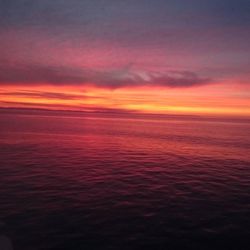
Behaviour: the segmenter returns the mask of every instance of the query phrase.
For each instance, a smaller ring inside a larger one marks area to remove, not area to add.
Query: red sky
[[[195,0],[185,3],[181,1],[114,1],[110,0],[102,3],[95,1],[50,1],[44,0],[24,5],[19,1],[14,1],[11,5],[6,2],[1,2],[0,49],[1,53],[0,66],[0,107],[20,107],[83,110],[120,109],[151,113],[237,115],[250,116],[250,75],[249,70],[250,46],[250,36],[247,31],[250,27],[250,20],[246,10],[250,9],[250,4],[242,0],[236,3],[232,1],[206,1],[202,4]]]

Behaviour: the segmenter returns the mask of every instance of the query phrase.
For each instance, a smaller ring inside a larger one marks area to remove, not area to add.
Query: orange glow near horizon
[[[7,20],[0,27],[1,44],[0,73],[0,107],[11,108],[40,108],[58,110],[72,110],[114,112],[124,112],[129,111],[141,113],[218,115],[237,116],[250,116],[250,84],[249,61],[250,48],[245,17],[239,22],[240,16],[235,14],[235,20],[230,14],[225,21],[220,8],[212,8],[210,1],[207,7],[190,5],[190,9],[176,3],[167,1],[152,5],[140,3],[136,1],[124,5],[117,1],[112,1],[111,5],[104,3],[105,15],[99,3],[95,5],[91,0],[68,5],[65,0],[58,5],[52,1],[32,6],[6,5],[13,15],[7,15],[2,18]],[[54,16],[49,11],[52,6],[57,11]],[[27,15],[22,15],[16,9],[20,7]],[[37,8],[38,16],[31,14]],[[67,11],[72,5],[74,12]]]
[[[185,92],[182,88],[142,87],[135,87],[112,89],[98,88],[89,86],[81,87],[63,86],[59,87],[51,86],[9,86],[0,88],[0,107],[43,108],[57,110],[95,110],[104,109],[106,110],[113,109],[128,111],[133,111],[143,113],[176,114],[223,115],[250,116],[250,100],[248,96],[242,97],[245,89],[241,89],[236,85],[217,84],[207,85],[208,86],[185,88]],[[225,93],[225,88],[228,91]]]

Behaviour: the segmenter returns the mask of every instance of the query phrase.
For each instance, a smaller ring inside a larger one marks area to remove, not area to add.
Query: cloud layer
[[[0,91],[0,97],[4,96],[6,97],[10,96],[11,97],[16,97],[27,98],[25,97],[32,98],[41,98],[59,100],[79,100],[90,98],[89,96],[82,94],[76,94],[57,92],[39,91],[32,90],[32,91],[27,90],[23,90],[21,91]],[[96,97],[91,97],[91,99],[96,98],[94,99],[100,98],[95,96]]]
[[[134,69],[130,67],[125,67],[121,69],[109,70],[96,70],[84,68],[73,68],[57,66],[27,65],[11,65],[7,63],[0,65],[0,81],[1,85],[57,85],[57,86],[64,85],[93,85],[97,87],[116,89],[114,88],[149,86],[158,86],[174,88],[188,87],[202,85],[210,83],[211,79],[204,77],[199,77],[196,73],[187,71],[165,71],[157,72]]]

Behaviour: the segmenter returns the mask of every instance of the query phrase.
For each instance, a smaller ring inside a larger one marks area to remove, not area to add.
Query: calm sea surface
[[[12,240],[15,249],[35,250],[46,249],[118,249],[250,249],[250,123],[242,120],[227,120],[174,117],[157,119],[156,117],[132,118],[115,116],[91,115],[83,117],[52,115],[33,115],[0,113],[0,220],[6,224],[4,231]]]

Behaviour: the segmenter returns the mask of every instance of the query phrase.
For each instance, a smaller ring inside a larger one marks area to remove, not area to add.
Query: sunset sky
[[[250,1],[246,0],[90,0],[0,0],[0,107],[43,108],[50,109],[98,111],[117,110],[170,114],[209,114],[250,116]]]

